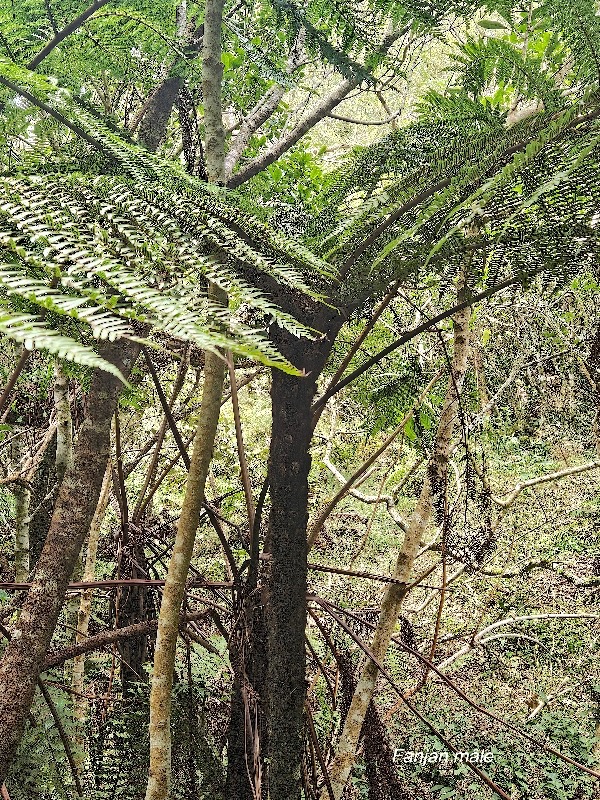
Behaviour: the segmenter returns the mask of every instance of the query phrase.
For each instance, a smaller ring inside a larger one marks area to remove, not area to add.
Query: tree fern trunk
[[[314,380],[289,376],[274,370],[272,382],[273,424],[269,467],[271,506],[269,522],[270,536],[270,554],[267,609],[268,675],[269,797],[273,800],[300,800],[300,774],[304,735],[304,703],[306,691],[304,634],[306,625],[308,476],[311,461],[308,451],[312,433],[311,406],[314,394]]]
[[[116,377],[100,370],[95,370],[88,398],[87,413],[77,439],[73,464],[64,477],[55,505],[48,534],[18,621],[12,631],[12,637],[0,664],[0,783],[5,777],[23,731],[25,720],[33,699],[37,680],[65,598],[67,586],[97,505],[108,458],[111,421],[122,385]],[[127,376],[139,351],[137,343],[103,343],[100,352],[103,357],[114,364]]]
[[[306,691],[305,635],[306,619],[308,490],[308,477],[311,465],[310,446],[312,435],[312,405],[317,381],[342,321],[340,316],[332,321],[317,322],[315,327],[328,333],[321,341],[308,343],[281,331],[275,339],[276,345],[292,363],[306,372],[306,377],[294,377],[274,369],[272,377],[272,429],[269,468],[271,509],[269,519],[266,616],[267,627],[268,796],[271,800],[301,800],[300,776],[304,738],[304,706]]]

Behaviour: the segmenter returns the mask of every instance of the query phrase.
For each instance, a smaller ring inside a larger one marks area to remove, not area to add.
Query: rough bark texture
[[[310,409],[314,393],[314,380],[298,378],[274,371],[272,389],[273,419],[270,470],[271,503],[270,524],[271,565],[267,611],[268,631],[269,745],[269,785],[271,800],[300,800],[300,773],[304,731],[303,712],[306,688],[305,681],[305,651],[307,551],[306,535],[308,491],[308,475],[311,461],[308,449],[312,433]]]
[[[184,79],[175,73],[182,67],[182,57],[178,54],[168,69],[166,75],[150,95],[142,108],[135,116],[130,125],[132,131],[139,127],[138,137],[141,144],[152,152],[156,152],[166,138],[168,126],[173,109],[185,84]],[[198,53],[202,44],[203,26],[194,27],[189,31],[187,15],[187,5],[185,1],[178,5],[176,10],[177,36],[181,49],[186,51],[189,59]]]
[[[205,361],[204,385],[198,425],[176,538],[170,561],[160,608],[150,700],[150,764],[146,800],[167,800],[170,795],[171,771],[171,737],[170,726],[171,696],[180,613],[204,495],[204,490],[210,464],[220,411],[223,384],[226,367],[226,361],[213,353],[207,353]]]
[[[115,376],[96,369],[90,389],[87,412],[77,440],[73,465],[65,476],[59,491],[46,541],[34,573],[33,580],[0,666],[0,781],[4,780],[22,734],[25,720],[33,699],[37,680],[65,598],[67,585],[96,509],[109,454],[110,426],[122,384]],[[101,348],[102,357],[112,362],[127,376],[138,352],[136,343],[104,343]]]
[[[271,508],[269,519],[269,549],[267,603],[266,607],[268,667],[267,676],[268,698],[268,797],[272,800],[301,800],[301,764],[304,736],[304,706],[306,690],[304,641],[306,622],[308,483],[311,460],[309,449],[312,433],[311,405],[314,398],[316,383],[341,322],[341,317],[328,324],[328,337],[309,346],[283,331],[275,339],[276,346],[297,366],[306,370],[307,377],[295,377],[274,370],[272,381],[272,433],[269,466]],[[316,324],[321,331],[326,329],[325,324]]]
[[[430,478],[426,478],[416,507],[409,521],[401,549],[397,558],[393,577],[405,583],[409,583],[414,562],[432,510],[432,481],[436,492],[441,486],[445,492],[447,467],[459,409],[460,392],[466,371],[469,352],[469,330],[470,306],[454,315],[454,350],[448,386],[438,425],[434,450],[429,467]],[[368,660],[360,675],[344,725],[330,772],[330,777],[335,800],[341,798],[353,766],[364,720],[375,690],[379,670],[372,660]],[[388,650],[405,594],[403,587],[391,584],[385,591],[371,648],[378,661],[382,662]],[[324,789],[320,800],[329,800],[329,793]],[[465,298],[459,292],[459,302]]]

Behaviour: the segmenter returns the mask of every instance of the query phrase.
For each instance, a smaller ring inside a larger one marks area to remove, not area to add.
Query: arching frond
[[[47,325],[35,315],[14,313],[4,310],[0,312],[0,333],[13,341],[23,344],[27,349],[42,349],[60,358],[91,368],[98,368],[112,373],[122,380],[122,375],[116,367],[97,355],[91,347],[83,345],[75,339],[64,335],[51,326]]]

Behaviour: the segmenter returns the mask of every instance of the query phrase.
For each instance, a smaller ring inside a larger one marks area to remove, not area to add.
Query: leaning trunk
[[[18,621],[12,631],[12,637],[0,664],[0,782],[4,780],[21,737],[26,719],[34,696],[36,684],[65,598],[67,586],[97,505],[109,453],[110,427],[122,384],[114,375],[97,369],[93,377],[88,399],[88,410],[77,440],[73,464],[63,479],[55,505],[47,537]],[[103,357],[117,366],[123,375],[128,375],[139,348],[135,343],[105,343],[100,350]]]
[[[175,542],[168,569],[160,607],[150,699],[150,761],[146,800],[167,800],[170,796],[171,774],[171,739],[170,724],[171,698],[180,612],[197,530],[219,417],[226,364],[224,358],[212,353],[206,353],[204,384],[198,425]]]
[[[454,350],[448,386],[438,426],[433,454],[417,505],[408,523],[401,550],[398,555],[393,576],[397,580],[405,584],[409,583],[415,559],[432,510],[432,501],[436,502],[441,493],[445,493],[447,471],[453,436],[460,409],[460,394],[467,366],[469,347],[469,330],[470,306],[454,315]],[[344,725],[330,772],[331,783],[335,800],[340,800],[353,766],[364,720],[375,690],[379,669],[372,660],[368,660],[360,675]],[[383,596],[380,614],[371,649],[378,662],[382,662],[388,650],[405,594],[404,588],[397,584],[389,584]],[[458,293],[458,303],[465,299],[464,287]],[[326,788],[321,795],[321,800],[329,800],[329,793]]]

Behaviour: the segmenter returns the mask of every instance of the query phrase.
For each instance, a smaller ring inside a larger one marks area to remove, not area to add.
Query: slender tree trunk
[[[14,557],[15,563],[15,582],[27,582],[30,570],[30,552],[29,535],[30,491],[23,485],[16,484],[13,489],[13,493],[15,505],[15,515],[14,519],[15,537]],[[11,456],[13,463],[13,470],[18,473],[23,453],[23,437],[20,433],[13,439],[11,447]]]
[[[31,706],[37,681],[65,598],[67,585],[96,509],[108,458],[111,421],[122,385],[116,377],[104,371],[95,370],[90,388],[87,413],[77,439],[73,464],[63,479],[55,505],[48,534],[18,621],[0,664],[0,782],[4,780],[22,734],[27,714]],[[104,343],[99,350],[104,358],[116,365],[124,376],[128,375],[139,350],[138,344],[120,341],[116,343]]]
[[[73,430],[69,394],[69,382],[60,362],[56,359],[54,367],[55,380],[54,385],[54,405],[57,422],[55,467],[58,487],[73,462]],[[78,596],[74,594],[67,596],[65,607],[66,635],[68,644],[75,640],[75,633],[77,625]],[[81,554],[78,555],[70,580],[79,580],[81,576]],[[64,678],[66,683],[70,682],[72,667],[72,662],[66,662],[64,668]]]
[[[222,117],[222,99],[221,94],[223,71],[223,63],[221,59],[221,43],[224,0],[207,0],[205,10],[202,61],[202,85],[204,106],[205,147],[206,169],[209,182],[223,185],[225,178],[225,155],[224,151],[225,133]]]
[[[200,514],[218,424],[226,365],[225,357],[207,351],[205,359],[204,380],[200,414],[176,538],[168,569],[159,615],[150,700],[150,761],[146,800],[169,800],[171,787],[171,737],[170,724],[171,698],[180,612]],[[221,89],[223,66],[221,59],[222,20],[224,0],[207,0],[205,9],[203,45],[203,91],[205,114],[207,172],[210,182],[222,183],[224,172],[224,131],[222,118]],[[209,297],[214,303],[226,306],[228,301],[226,293],[212,283],[209,287]]]
[[[15,505],[15,582],[27,582],[30,570],[29,545],[29,522],[30,494],[29,490],[24,487],[18,487],[14,489]]]
[[[180,612],[201,509],[204,498],[204,490],[210,464],[220,411],[223,384],[226,366],[225,360],[212,353],[206,353],[205,372],[202,400],[199,416],[200,420],[196,434],[177,533],[163,592],[159,615],[150,700],[150,766],[146,800],[167,800],[170,796],[171,774],[171,740],[170,723],[171,697]]]
[[[94,581],[96,560],[101,526],[107,509],[110,489],[110,478],[111,474],[109,465],[106,470],[96,510],[90,526],[83,577],[84,581]],[[75,722],[81,726],[85,723],[88,703],[83,696],[84,681],[85,653],[75,657],[73,662],[71,686],[74,693],[73,717]],[[85,589],[81,594],[77,618],[77,629],[75,643],[79,644],[88,638],[89,623],[91,612],[93,589]]]
[[[441,413],[432,457],[417,505],[408,523],[402,546],[397,558],[393,578],[409,584],[415,559],[432,510],[432,501],[437,503],[440,493],[446,491],[446,477],[453,436],[459,412],[460,393],[468,363],[470,306],[454,315],[454,352],[446,396]],[[335,800],[340,800],[353,766],[364,720],[375,690],[379,670],[372,661],[368,659],[360,675],[344,725],[330,772],[330,778]],[[405,593],[402,586],[390,584],[385,591],[380,611],[380,615],[371,648],[378,661],[383,662],[397,623]],[[460,287],[458,303],[465,299],[464,288]],[[326,788],[321,795],[321,800],[329,800],[329,794]]]

